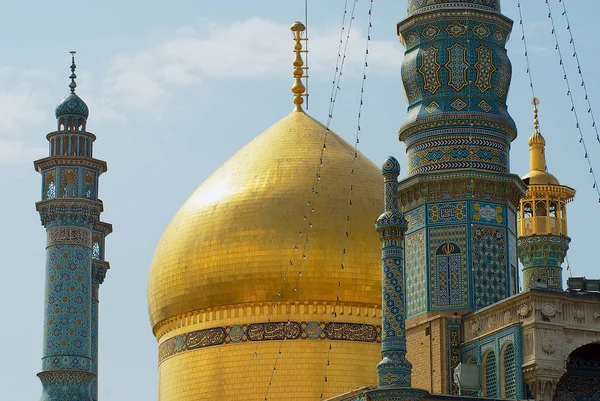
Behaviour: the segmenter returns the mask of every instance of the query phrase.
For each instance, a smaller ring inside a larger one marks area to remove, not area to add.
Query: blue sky
[[[101,289],[100,344],[100,398],[114,400],[155,399],[157,391],[156,347],[146,311],[146,282],[150,261],[163,229],[182,203],[214,170],[258,134],[292,110],[292,44],[289,24],[304,17],[304,2],[275,0],[251,1],[110,1],[96,2],[6,2],[2,5],[0,77],[0,187],[4,188],[0,211],[0,247],[3,257],[3,278],[0,282],[0,300],[4,306],[0,341],[4,346],[4,363],[0,364],[0,386],[6,399],[37,399],[41,387],[35,374],[41,369],[45,234],[34,206],[40,195],[41,179],[33,169],[32,160],[46,155],[45,135],[55,129],[54,107],[68,91],[69,50],[77,50],[78,93],[90,107],[88,129],[98,136],[94,155],[108,162],[109,170],[101,179],[100,195],[105,204],[104,220],[114,224],[114,232],[107,240],[107,257],[112,267]],[[595,263],[600,211],[567,96],[544,0],[522,0],[533,73],[540,104],[541,129],[548,142],[547,153],[549,170],[564,183],[579,191],[568,212],[572,245],[568,256],[574,276],[599,276]],[[390,153],[399,158],[405,171],[404,147],[396,138],[406,114],[399,73],[403,50],[395,34],[395,23],[405,16],[405,1],[374,1],[373,28],[359,149],[378,164]],[[309,0],[310,114],[325,123],[344,0]],[[358,1],[346,67],[331,127],[352,143],[355,133],[368,1]],[[531,97],[525,69],[520,29],[517,23],[508,47],[515,71],[508,106],[520,130],[511,152],[512,172],[522,175],[528,171],[527,139],[532,131]],[[600,26],[594,18],[600,10],[597,0],[568,0],[571,24],[593,106],[600,104],[600,81],[596,79],[597,48]],[[591,160],[600,172],[600,148],[589,120],[558,0],[549,0],[553,7],[567,67],[574,83],[573,88]],[[504,1],[503,12],[518,22],[516,0]]]

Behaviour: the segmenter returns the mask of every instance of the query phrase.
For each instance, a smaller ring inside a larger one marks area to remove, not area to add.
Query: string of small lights
[[[582,146],[584,151],[584,157],[587,161],[589,168],[589,172],[593,181],[593,187],[596,191],[598,196],[598,201],[600,204],[600,189],[597,184],[596,174],[595,174],[590,156],[588,152],[588,148],[583,133],[582,126],[579,121],[579,118],[572,91],[569,78],[568,76],[561,49],[551,6],[548,0],[545,0],[548,10],[548,19],[550,19],[552,27],[552,31],[555,41],[555,50],[557,51],[559,58],[559,63],[562,69],[564,75],[563,76],[567,89],[567,95],[569,98],[571,105],[571,112],[573,113],[576,123],[576,128],[579,135],[579,142]],[[575,52],[574,57],[577,56]]]
[[[331,122],[335,108],[335,103],[338,94],[341,90],[340,84],[343,73],[352,25],[355,18],[356,5],[359,0],[354,0],[347,30],[345,27],[347,12],[347,0],[345,0],[344,9],[340,38],[341,37],[336,60],[336,74],[334,77],[327,122],[319,157],[319,162],[316,170],[315,177],[307,205],[311,214],[314,213],[316,201],[319,195],[317,186],[321,178],[321,172],[323,165],[323,158],[325,150]],[[305,215],[303,220],[307,222],[300,261],[297,265],[296,279],[294,285],[294,290],[290,304],[294,305],[300,279],[304,262],[306,259],[306,251],[308,247],[310,230],[314,227],[311,219]],[[282,346],[285,339],[285,334],[279,344],[274,364],[265,393],[264,401],[268,401],[268,395],[271,388],[279,360],[282,355]],[[293,256],[298,250],[298,244],[296,244],[293,251],[283,279],[282,288],[287,278],[290,266],[293,266]],[[287,323],[290,324],[290,316],[292,308],[288,309]],[[277,298],[281,297],[282,291],[277,294]],[[299,231],[299,236],[303,237],[302,231]],[[345,41],[344,38],[344,32],[346,32]],[[343,43],[343,52],[341,51]]]
[[[350,234],[348,226],[350,219],[350,211],[352,204],[352,197],[354,182],[354,164],[358,156],[358,147],[360,142],[361,122],[362,111],[364,103],[364,93],[367,76],[368,64],[369,46],[371,38],[371,31],[373,26],[372,21],[372,13],[374,0],[370,0],[368,11],[368,17],[364,59],[360,90],[359,102],[357,118],[357,125],[355,135],[354,149],[352,166],[350,172],[350,182],[345,217],[343,238],[340,268],[338,271],[336,283],[336,294],[333,306],[333,320],[337,319],[337,307],[340,300],[341,281],[340,276],[345,267],[344,265],[346,257],[346,242]],[[330,339],[327,348],[327,354],[324,377],[320,394],[320,399],[322,399],[325,391],[325,387],[328,382],[328,372],[331,365],[330,356],[332,348],[332,342]]]
[[[590,98],[588,94],[587,85],[585,81],[578,53],[576,49],[575,41],[573,36],[569,19],[566,7],[566,0],[559,0],[559,3],[562,3],[563,7],[563,11],[562,15],[565,17],[566,27],[570,39],[569,43],[572,45],[573,53],[573,57],[575,58],[578,70],[578,72],[581,77],[581,85],[584,91],[585,99],[587,103],[588,109],[588,114],[590,114],[592,125],[595,131],[596,136],[596,140],[600,143],[600,134],[597,125],[596,125],[594,113],[591,104]]]
[[[532,99],[536,98],[535,93],[533,82],[532,74],[528,52],[528,48],[527,41],[525,33],[525,29],[521,4],[520,0],[517,0],[517,4],[519,15],[519,22],[521,29],[522,35],[521,39],[523,43],[524,49],[524,55],[526,60],[526,64],[527,68],[526,71],[528,75],[530,88],[532,93]]]

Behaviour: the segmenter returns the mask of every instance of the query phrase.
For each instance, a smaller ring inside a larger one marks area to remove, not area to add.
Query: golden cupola
[[[301,57],[304,26],[296,22],[291,28],[295,39],[294,83],[293,87],[295,110],[253,140],[213,173],[188,199],[167,227],[156,249],[150,270],[148,288],[148,305],[151,324],[158,343],[159,401],[175,401],[209,399],[263,400],[304,400],[322,399],[363,386],[376,384],[375,366],[379,360],[381,312],[380,244],[373,223],[382,210],[383,196],[379,169],[351,145],[304,112],[302,106],[305,89],[301,80],[306,70]]]
[[[534,98],[532,102],[534,106],[534,132],[528,141],[530,152],[530,171],[522,178],[527,187],[526,196],[520,200],[520,209],[518,217],[518,247],[519,257],[523,265],[523,286],[525,290],[536,288],[562,290],[562,266],[570,241],[567,229],[566,205],[574,198],[575,192],[572,188],[560,184],[557,178],[547,171],[545,152],[546,142],[539,129],[538,110],[539,99]]]

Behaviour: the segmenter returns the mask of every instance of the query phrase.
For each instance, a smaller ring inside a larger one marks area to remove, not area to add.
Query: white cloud
[[[37,127],[46,118],[48,105],[48,94],[43,89],[42,83],[46,80],[52,79],[53,75],[43,70],[16,70],[0,65],[0,163],[17,163],[32,160],[43,156],[47,151],[42,148],[33,148],[28,146],[23,134]]]
[[[12,140],[5,140],[0,137],[0,163],[18,163],[26,161],[29,162],[44,157],[47,153],[47,148],[33,148],[27,146],[21,142]]]
[[[11,136],[16,135],[23,130],[24,126],[41,121],[43,117],[42,102],[39,95],[33,88],[33,86],[27,83],[22,83],[6,88],[0,87],[0,137]]]
[[[164,103],[174,88],[201,83],[206,78],[219,78],[244,79],[249,77],[286,76],[291,75],[292,45],[292,35],[288,26],[258,18],[254,18],[224,26],[213,25],[203,36],[189,26],[180,27],[170,39],[132,55],[120,55],[113,58],[105,82],[107,95],[127,107],[141,109]],[[339,30],[311,28],[309,45],[311,76],[315,79],[321,77],[328,80],[334,70],[339,41]],[[396,41],[381,41],[371,40],[369,56],[370,65],[376,65],[379,75],[397,74],[402,60],[402,48]],[[365,37],[354,25],[347,54],[345,71],[349,73],[361,71],[363,65]]]

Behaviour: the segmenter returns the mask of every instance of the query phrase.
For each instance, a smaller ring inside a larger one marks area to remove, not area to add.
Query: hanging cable
[[[563,76],[567,89],[567,95],[569,98],[571,105],[571,109],[576,121],[576,128],[579,134],[579,143],[581,143],[584,151],[584,157],[587,161],[589,168],[589,172],[592,177],[593,183],[593,187],[596,191],[598,196],[598,201],[600,204],[600,189],[597,184],[597,181],[593,166],[584,137],[581,124],[580,123],[571,88],[560,45],[551,6],[548,0],[545,0],[548,10],[548,18],[550,19],[552,26],[552,31],[555,41],[555,49],[558,53],[559,57],[559,63],[562,69],[564,76]]]
[[[584,78],[583,72],[581,66],[578,53],[576,49],[575,41],[571,30],[570,23],[566,7],[566,0],[559,0],[559,3],[562,3],[563,7],[563,12],[562,14],[565,18],[567,32],[569,33],[570,41],[573,51],[573,56],[576,60],[579,75],[581,76],[581,85],[584,91],[585,97],[588,107],[588,112],[590,115],[592,123],[592,127],[594,128],[596,136],[596,140],[600,143],[600,134],[597,127],[594,114]]]
[[[330,124],[333,117],[337,95],[341,89],[340,84],[344,68],[352,24],[355,18],[356,4],[359,0],[354,0],[349,23],[346,31],[345,24],[347,13],[347,0],[345,2],[340,35],[340,43],[338,46],[338,55],[336,61],[336,73],[332,85],[332,95],[330,98],[330,104],[327,123],[319,158],[319,162],[315,174],[315,178],[307,204],[311,214],[315,211],[316,200],[319,196],[318,187],[318,183],[321,178],[321,172],[323,165],[323,158],[330,129]],[[305,215],[304,220],[308,222],[308,226],[305,231],[304,243],[295,282],[293,295],[289,305],[293,306],[295,302],[295,298],[298,290],[299,280],[302,275],[302,270],[303,264],[306,259],[306,252],[309,241],[309,232],[313,227],[312,220]],[[285,334],[279,343],[278,350],[267,388],[265,392],[264,401],[268,401],[268,396],[277,368],[278,363],[282,354],[282,346],[285,339]],[[293,265],[292,261],[289,262],[284,279],[286,281],[289,267]],[[289,307],[287,323],[290,324],[290,316],[292,308]],[[294,251],[299,250],[295,244]],[[301,230],[298,235],[303,236]],[[345,37],[344,41],[344,32],[347,32]],[[343,44],[343,54],[341,51]],[[278,296],[282,296],[280,291]]]
[[[523,43],[524,49],[524,54],[526,61],[527,70],[526,71],[528,75],[530,87],[532,94],[532,99],[536,98],[533,82],[532,74],[528,52],[527,39],[526,39],[524,22],[523,19],[522,9],[520,0],[517,0],[517,4],[519,13],[519,23],[521,27],[522,37],[521,39]]]
[[[343,238],[340,268],[337,275],[335,297],[333,308],[333,320],[337,319],[337,308],[340,300],[341,282],[340,276],[341,271],[345,269],[346,253],[346,242],[350,234],[348,226],[350,219],[350,209],[352,205],[352,195],[354,187],[354,167],[358,154],[358,147],[360,142],[361,122],[362,111],[364,103],[364,91],[367,78],[369,47],[371,37],[373,4],[375,0],[370,0],[368,11],[368,20],[363,67],[361,82],[358,111],[357,120],[357,126],[355,136],[353,159],[352,166],[350,172],[350,183],[346,208]],[[330,357],[332,348],[332,340],[330,339],[327,348],[327,354],[324,377],[320,394],[320,399],[323,399],[326,384],[329,382],[328,377],[329,368],[331,365]]]

